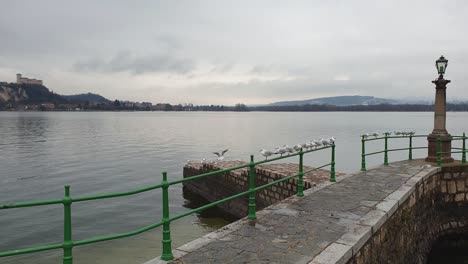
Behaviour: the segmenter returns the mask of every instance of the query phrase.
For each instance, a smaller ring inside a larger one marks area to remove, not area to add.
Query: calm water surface
[[[238,113],[184,112],[180,113],[156,112],[0,112],[0,204],[59,198],[63,196],[63,185],[70,184],[72,195],[78,196],[123,191],[160,183],[162,170],[167,170],[170,180],[182,178],[182,169],[187,159],[195,160],[214,158],[211,152],[229,148],[226,158],[247,160],[250,153],[259,157],[259,148],[271,148],[285,144],[293,145],[304,141],[334,135],[337,139],[337,170],[343,172],[353,172],[358,170],[360,165],[360,134],[371,131],[415,130],[419,134],[426,134],[432,130],[433,113],[355,113],[343,112],[321,113]],[[78,239],[129,231],[160,221],[161,215],[160,192],[156,190],[132,196],[73,204],[73,238]],[[53,205],[44,207],[4,210],[0,210],[0,251],[15,249],[61,241],[63,233],[62,207]],[[160,255],[161,231],[157,229],[134,237],[75,248],[75,263],[140,263]],[[174,247],[185,243],[223,225],[226,221],[194,215],[177,221],[172,224]],[[60,263],[61,250],[12,258],[0,258],[0,263]],[[448,113],[448,131],[455,135],[467,130],[468,113]],[[170,187],[171,215],[188,210],[180,185]],[[328,152],[306,155],[305,164],[313,166],[330,162]],[[381,164],[383,157],[375,156],[368,159],[368,166]],[[390,153],[390,160],[407,159],[407,153]],[[406,146],[408,140],[390,141],[390,148]],[[375,142],[368,146],[368,151],[381,150],[381,143]],[[415,140],[414,146],[426,146],[425,138]],[[424,157],[425,151],[416,151],[415,156]]]

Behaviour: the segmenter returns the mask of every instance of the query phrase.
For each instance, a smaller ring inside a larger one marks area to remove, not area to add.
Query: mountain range
[[[432,104],[432,102],[428,100],[422,100],[400,99],[391,99],[379,98],[372,96],[349,95],[351,96],[344,96],[324,97],[304,100],[288,101],[284,101],[276,102],[266,105],[269,106],[288,106],[311,105],[327,105],[342,106],[365,105],[369,105],[392,104]]]

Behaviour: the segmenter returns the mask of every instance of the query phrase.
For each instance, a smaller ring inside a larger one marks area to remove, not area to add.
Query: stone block
[[[456,182],[454,181],[449,181],[447,182],[448,186],[448,193],[451,194],[455,194],[457,191],[456,186]]]
[[[455,202],[461,202],[465,201],[465,193],[458,193],[460,194],[456,194],[455,197]]]
[[[313,264],[345,264],[352,256],[352,247],[348,245],[336,243],[333,243],[326,248],[310,262],[308,263]]]
[[[353,252],[353,254],[357,253],[367,241],[371,238],[372,234],[372,229],[370,226],[358,225],[354,225],[349,228],[348,232],[341,236],[336,242],[337,243],[345,244],[348,245],[352,246]]]
[[[465,181],[463,179],[459,179],[456,181],[457,191],[458,192],[465,192]]]

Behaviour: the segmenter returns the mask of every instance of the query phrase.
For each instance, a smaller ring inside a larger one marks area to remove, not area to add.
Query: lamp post
[[[425,161],[432,162],[436,162],[437,158],[437,150],[438,138],[440,135],[440,151],[445,153],[441,154],[441,162],[444,163],[453,162],[453,159],[450,154],[451,150],[451,135],[447,132],[446,127],[446,85],[452,81],[448,80],[445,80],[443,76],[448,64],[448,60],[441,56],[436,62],[436,67],[440,76],[436,80],[432,81],[436,86],[436,90],[434,110],[434,128],[431,134],[428,135],[428,156]]]

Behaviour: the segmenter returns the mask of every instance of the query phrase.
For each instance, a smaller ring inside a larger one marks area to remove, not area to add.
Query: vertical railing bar
[[[304,153],[302,148],[300,149],[299,158],[299,170],[298,183],[298,187],[297,196],[299,197],[303,197],[304,195],[303,191],[304,189],[303,172],[303,157]]]
[[[464,131],[462,141],[462,164],[465,164],[466,162],[466,154],[467,150],[466,149],[466,135]]]
[[[163,213],[163,219],[162,217],[163,225],[163,236],[162,240],[163,250],[161,257],[162,260],[168,261],[173,259],[172,248],[172,242],[170,233],[169,206],[169,196],[168,191],[169,185],[167,179],[167,172],[162,172],[163,177],[162,182],[162,191]]]
[[[438,135],[437,140],[437,166],[440,167],[441,167],[441,137],[442,136]]]
[[[384,139],[385,143],[384,156],[384,165],[388,165],[388,133],[385,133],[385,137]]]
[[[333,142],[332,146],[331,155],[331,161],[330,178],[330,182],[336,182],[335,171],[335,145]]]
[[[414,159],[412,157],[412,140],[413,136],[411,134],[409,137],[409,154],[408,159],[410,160]]]
[[[257,219],[256,214],[255,193],[255,170],[254,155],[250,155],[249,176],[249,187],[250,191],[249,195],[248,214],[248,219],[253,220]]]
[[[366,171],[366,167],[365,152],[365,139],[363,134],[361,137],[362,144],[361,161],[361,171]]]
[[[65,191],[65,195],[63,200],[64,210],[64,233],[63,254],[64,252],[63,259],[63,264],[72,264],[73,262],[73,252],[72,254],[73,248],[72,234],[71,211],[71,207],[72,201],[70,195],[70,187],[71,186],[67,185],[64,187]]]

